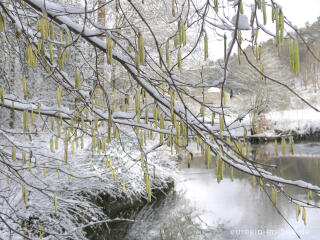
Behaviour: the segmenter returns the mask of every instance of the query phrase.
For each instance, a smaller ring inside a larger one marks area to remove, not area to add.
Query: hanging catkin
[[[282,43],[284,38],[284,16],[282,10],[283,9],[280,9],[279,18],[280,35],[280,43]]]
[[[61,87],[58,87],[57,90],[57,99],[58,107],[61,107],[62,99]]]
[[[107,60],[107,64],[110,64],[108,65],[112,64],[112,42],[111,37],[110,39],[108,35],[106,35],[106,46]]]
[[[140,64],[144,64],[145,62],[145,58],[144,43],[143,37],[141,32],[139,28],[138,30],[138,34],[139,48]]]
[[[263,22],[265,26],[267,23],[267,19],[266,8],[266,4],[265,0],[261,0],[264,2],[262,2],[262,6],[263,10],[262,8],[263,12]]]
[[[3,106],[4,103],[4,89],[2,88],[0,88],[1,102]]]
[[[182,72],[182,68],[181,57],[181,50],[179,47],[178,54],[178,66],[180,73]]]
[[[26,79],[24,76],[23,81],[23,91],[25,95],[27,91],[27,86]]]
[[[219,9],[218,6],[219,8],[218,4],[218,0],[214,0],[214,8],[217,13]]]
[[[304,225],[306,225],[306,212],[305,207],[303,207],[302,212],[302,220],[304,221]]]
[[[175,5],[174,0],[172,0],[172,16],[175,17],[175,6],[174,3]]]
[[[27,202],[27,195],[26,197],[27,193],[27,192],[24,186],[22,186],[22,197],[25,205]]]
[[[296,207],[296,219],[298,223],[300,212],[301,212],[301,208],[299,204],[297,204]]]
[[[290,71],[293,72],[294,72],[295,63],[293,62],[295,61],[294,58],[294,54],[292,46],[292,40],[290,37],[288,40],[289,53],[290,67]]]
[[[54,193],[53,200],[54,208],[56,214],[57,212],[57,204],[56,193]]]
[[[204,38],[204,60],[206,61],[208,57],[208,38],[207,33],[205,33]]]
[[[299,49],[298,42],[295,38],[294,43],[294,74],[297,76],[299,74],[300,70],[300,66],[299,53]]]
[[[282,148],[282,154],[285,155],[286,153],[286,142],[285,138],[282,138],[281,142]]]
[[[170,68],[170,63],[169,48],[169,40],[167,40],[166,43],[165,47],[166,53],[166,63],[168,68]]]
[[[12,147],[12,160],[15,161],[16,161],[16,148],[14,147]]]

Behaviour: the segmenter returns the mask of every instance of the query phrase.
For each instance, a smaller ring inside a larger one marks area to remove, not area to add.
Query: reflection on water
[[[259,187],[253,188],[251,177],[235,171],[235,178],[233,183],[229,176],[229,170],[227,166],[225,179],[218,184],[214,169],[206,169],[203,159],[197,158],[191,162],[191,168],[187,168],[186,162],[181,162],[181,176],[175,190],[169,194],[167,198],[150,206],[146,206],[138,215],[132,229],[128,234],[127,239],[231,239],[243,240],[252,239],[274,239],[285,240],[298,238],[277,212],[264,192],[260,192]],[[293,180],[300,179],[319,185],[319,175],[320,149],[318,144],[304,143],[295,145],[295,155],[291,157],[283,157],[275,155],[273,143],[253,147],[253,153],[259,161],[274,163],[278,166],[274,171],[279,176]],[[320,209],[307,208],[307,226],[304,226],[301,216],[298,223],[296,219],[295,205],[289,203],[289,200],[278,194],[278,208],[303,239],[312,240],[319,240],[320,230]],[[306,199],[306,192],[292,188],[285,188],[290,194],[300,199]],[[319,205],[320,199],[313,194],[313,201]]]

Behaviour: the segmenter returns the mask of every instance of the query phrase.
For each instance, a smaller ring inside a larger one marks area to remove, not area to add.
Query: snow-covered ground
[[[304,134],[313,133],[320,130],[320,113],[312,109],[297,109],[295,110],[277,111],[266,114],[266,119],[271,122],[273,128],[278,130],[285,131],[293,131],[299,134]]]
[[[146,170],[143,171],[140,158],[141,154],[136,145],[135,136],[130,134],[129,127],[126,132],[120,132],[121,138],[126,144],[122,145],[115,139],[106,146],[106,150],[92,154],[92,139],[88,136],[84,137],[84,146],[81,150],[80,138],[77,145],[73,137],[70,141],[68,163],[64,159],[64,143],[63,139],[58,139],[58,148],[50,152],[50,136],[48,132],[33,134],[21,136],[22,131],[11,131],[5,132],[0,130],[1,151],[8,156],[1,156],[7,165],[0,164],[1,168],[0,187],[1,196],[0,201],[0,211],[3,219],[0,223],[0,239],[23,239],[23,236],[12,233],[5,225],[9,224],[14,229],[33,239],[38,238],[41,231],[44,239],[51,239],[52,235],[59,239],[85,239],[84,226],[102,226],[107,228],[107,224],[113,221],[94,200],[103,195],[128,202],[134,199],[148,199],[145,175]],[[173,161],[165,147],[160,147],[153,152],[149,151],[152,146],[157,145],[159,138],[155,134],[142,149],[146,154],[144,158],[148,160],[148,173],[152,190],[166,188],[169,178],[174,178],[175,161]],[[27,145],[26,162],[23,164],[21,148],[22,144]],[[13,143],[16,147],[16,160],[9,159]],[[74,145],[74,153],[72,153],[71,141]]]

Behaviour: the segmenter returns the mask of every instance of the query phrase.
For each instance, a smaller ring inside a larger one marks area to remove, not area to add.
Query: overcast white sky
[[[318,16],[320,16],[320,0],[275,0],[282,8],[285,16],[296,26],[300,28],[304,26],[306,22],[312,23],[316,21]],[[223,57],[223,42],[210,41],[209,44],[209,59],[213,59],[215,60]],[[268,24],[267,24],[266,28],[272,30],[273,33],[275,29],[275,25],[271,23],[270,14],[270,9],[267,9],[267,14],[268,18],[267,20]],[[269,37],[260,33],[259,34],[260,40],[266,41]],[[218,51],[214,51],[210,53],[210,49],[220,49]],[[249,16],[250,19],[250,13],[244,13]],[[252,1],[248,1],[251,3]]]
[[[320,0],[276,0],[277,3],[283,7],[283,11],[289,20],[299,27],[300,27],[304,26],[307,21],[310,23],[316,21],[317,17],[320,16]]]

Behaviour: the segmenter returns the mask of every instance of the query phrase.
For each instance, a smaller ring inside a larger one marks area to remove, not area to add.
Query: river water
[[[191,167],[187,169],[187,162],[181,159],[179,175],[174,189],[166,197],[144,207],[135,217],[136,222],[131,227],[125,239],[143,239],[147,240],[168,239],[194,239],[198,240],[205,239],[226,239],[231,240],[270,239],[285,240],[298,239],[296,234],[278,213],[265,193],[260,191],[259,187],[253,187],[252,178],[235,170],[234,175],[234,181],[231,181],[228,166],[226,169],[224,179],[217,184],[214,162],[211,169],[206,169],[204,160],[196,156],[191,163]],[[316,142],[295,143],[295,155],[278,156],[275,152],[273,144],[267,144],[252,146],[252,153],[257,160],[266,163],[276,164],[278,167],[272,171],[279,176],[293,180],[301,179],[320,186],[320,144]],[[307,223],[305,227],[300,215],[297,223],[296,216],[296,206],[279,193],[277,205],[283,215],[289,222],[302,239],[313,240],[320,240],[320,209],[312,208],[306,208]],[[294,197],[306,200],[307,196],[306,192],[292,187],[284,188]],[[313,193],[311,202],[320,205],[320,198]],[[266,187],[267,191],[271,192],[271,188]]]

